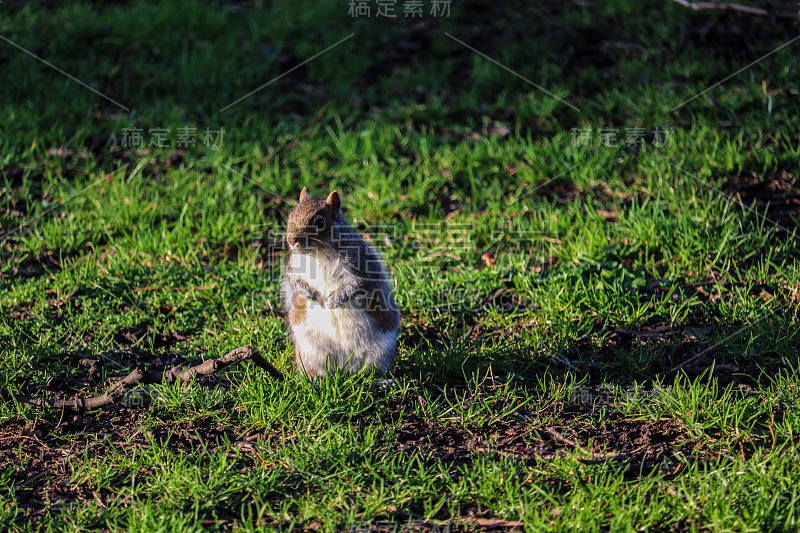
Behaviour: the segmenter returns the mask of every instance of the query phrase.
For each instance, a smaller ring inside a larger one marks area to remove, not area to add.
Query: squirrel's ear
[[[303,202],[305,200],[309,198],[309,196],[306,187],[303,187],[302,191],[300,192],[299,201],[299,202]]]
[[[338,215],[341,205],[341,200],[338,192],[334,189],[328,196],[326,200],[326,204],[330,207],[333,215],[336,216]]]

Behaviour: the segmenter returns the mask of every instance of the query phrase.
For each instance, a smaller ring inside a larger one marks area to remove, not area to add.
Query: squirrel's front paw
[[[292,278],[291,283],[293,290],[303,298],[309,300],[320,303],[322,299],[318,291],[309,285],[308,282],[301,278]]]
[[[327,298],[323,303],[323,307],[330,309],[336,309],[342,306],[342,304],[345,302],[338,297],[337,296],[336,292]]]
[[[327,296],[324,303],[324,307],[331,309],[335,309],[339,308],[347,302],[353,299],[357,295],[352,288],[345,287],[334,292]]]

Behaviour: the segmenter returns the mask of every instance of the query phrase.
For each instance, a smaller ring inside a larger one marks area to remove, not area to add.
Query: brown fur
[[[290,325],[298,325],[304,321],[307,313],[307,301],[297,294],[294,294],[292,304],[289,306],[287,319]]]
[[[333,190],[326,200],[309,197],[305,187],[300,195],[298,204],[290,213],[287,225],[287,241],[291,244],[296,241],[300,242],[301,247],[313,247],[314,239],[325,241],[330,241],[334,222],[339,220],[341,203],[337,192]],[[322,216],[326,222],[324,230],[320,231],[312,224],[317,215]]]

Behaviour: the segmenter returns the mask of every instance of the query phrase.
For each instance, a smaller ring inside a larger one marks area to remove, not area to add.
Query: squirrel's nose
[[[298,243],[296,234],[288,234],[287,237],[287,243],[288,243],[290,247],[295,247]]]

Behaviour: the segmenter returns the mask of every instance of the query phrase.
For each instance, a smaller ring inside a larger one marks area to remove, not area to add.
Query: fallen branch
[[[233,365],[246,360],[251,360],[277,380],[284,380],[283,374],[261,355],[259,351],[251,346],[244,346],[234,350],[219,358],[207,360],[196,366],[185,369],[174,368],[164,372],[146,371],[141,368],[137,367],[125,377],[115,382],[101,395],[84,399],[58,400],[52,401],[35,397],[14,395],[4,390],[0,392],[0,397],[8,401],[15,401],[25,406],[40,407],[48,406],[69,411],[80,411],[96,409],[110,404],[114,404],[125,398],[130,390],[139,384],[168,384],[176,381],[187,382],[197,376],[206,376],[220,372]]]
[[[574,441],[565,437],[558,431],[551,427],[545,427],[544,429],[552,436],[557,440],[563,443],[571,446],[578,449],[582,453],[585,455],[589,453],[582,447]]]
[[[788,12],[770,12],[764,9],[735,3],[705,2],[692,2],[688,0],[672,0],[683,6],[695,10],[705,10],[709,9],[724,10],[731,10],[753,14],[763,16],[773,16],[791,18],[800,18],[800,14]]]

